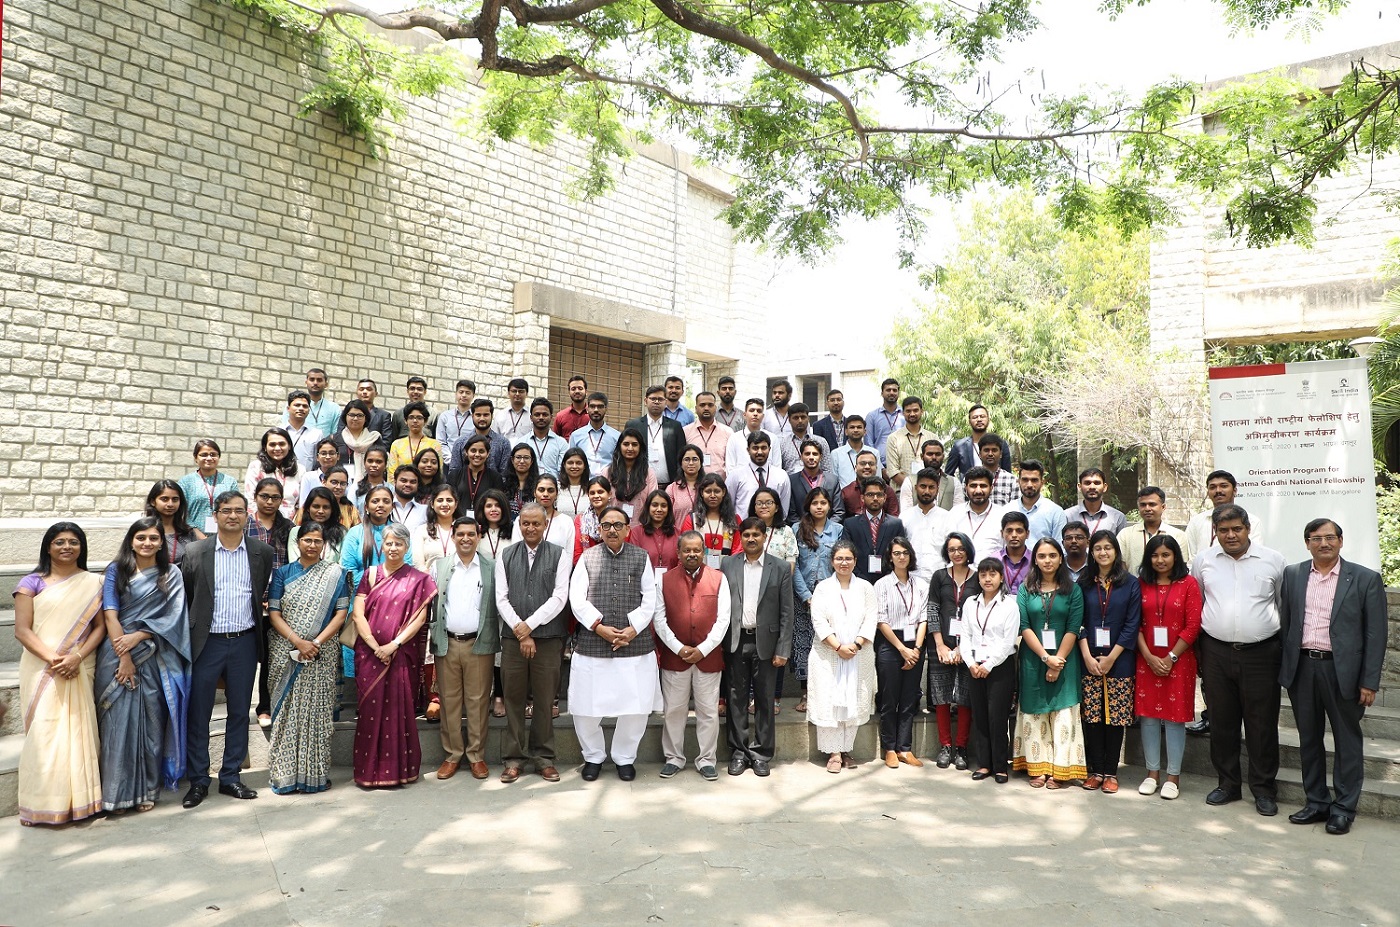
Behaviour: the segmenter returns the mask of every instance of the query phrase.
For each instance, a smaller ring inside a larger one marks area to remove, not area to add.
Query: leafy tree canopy
[[[678,135],[741,179],[727,217],[742,236],[809,259],[833,244],[842,217],[897,217],[907,261],[922,230],[919,197],[962,195],[980,184],[1025,185],[1048,197],[1056,220],[1070,228],[1109,222],[1130,234],[1172,216],[1162,184],[1172,179],[1227,205],[1228,229],[1255,246],[1311,238],[1316,180],[1399,147],[1400,70],[1358,65],[1340,86],[1327,92],[1276,74],[1206,94],[1184,79],[1160,83],[1135,100],[1113,92],[1020,95],[989,77],[1001,49],[1035,32],[1034,0],[582,0],[439,0],[439,6],[389,14],[334,0],[225,0],[307,39],[324,73],[302,104],[334,114],[348,131],[378,147],[405,94],[429,94],[476,73],[486,92],[481,112],[490,133],[544,143],[562,130],[587,141],[591,157],[578,183],[585,196],[606,190],[632,136]],[[1327,16],[1347,0],[1217,0],[1236,27],[1255,28]],[[422,28],[467,45],[475,62],[442,47],[424,52],[374,33]],[[1105,16],[1149,0],[1104,0]],[[1200,117],[1209,117],[1213,131],[1199,132]]]

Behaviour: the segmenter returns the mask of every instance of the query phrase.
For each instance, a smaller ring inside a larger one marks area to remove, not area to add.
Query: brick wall
[[[667,314],[681,314],[739,366],[755,363],[758,337],[740,322],[762,304],[762,287],[731,282],[766,279],[754,252],[736,245],[717,215],[726,197],[691,183],[681,157],[636,156],[619,170],[617,190],[590,203],[571,199],[564,190],[583,160],[581,145],[566,137],[542,152],[520,143],[489,145],[456,125],[475,97],[472,89],[431,101],[412,101],[385,160],[374,160],[325,116],[298,117],[297,100],[310,87],[300,48],[239,12],[209,0],[11,1],[4,4],[4,94],[0,98],[0,372],[0,518],[32,514],[113,514],[135,510],[152,480],[186,471],[194,438],[209,435],[222,441],[227,470],[241,471],[307,365],[325,366],[339,402],[362,373],[380,380],[385,407],[398,407],[408,373],[426,374],[434,407],[448,405],[456,378],[469,375],[489,397],[501,399],[505,380],[518,373],[551,394],[548,316],[511,310],[515,282],[533,280]]]

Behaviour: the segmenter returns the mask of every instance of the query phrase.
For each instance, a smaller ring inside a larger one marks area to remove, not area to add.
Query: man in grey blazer
[[[227,711],[224,754],[219,774],[219,792],[240,799],[256,799],[257,792],[241,783],[241,764],[247,752],[249,708],[259,661],[259,644],[264,619],[264,602],[273,569],[274,553],[271,547],[244,534],[248,517],[247,499],[238,491],[229,490],[214,499],[213,515],[218,533],[190,545],[180,565],[189,606],[192,670],[187,719],[186,774],[191,785],[182,802],[186,809],[198,806],[208,794],[210,724],[219,678],[224,680]]]
[[[728,678],[726,730],[732,752],[728,770],[731,776],[739,776],[750,766],[758,776],[767,776],[775,751],[775,689],[779,669],[785,665],[791,653],[794,613],[792,576],[788,562],[765,554],[766,526],[759,518],[749,517],[739,525],[743,552],[726,558],[720,567],[729,586],[731,599],[731,622],[725,657]],[[755,707],[751,724],[746,708],[752,691]]]
[[[1279,682],[1288,689],[1298,731],[1306,806],[1289,817],[1294,824],[1309,824],[1325,821],[1327,834],[1346,835],[1354,819],[1363,781],[1364,765],[1361,719],[1377,694],[1388,631],[1387,605],[1382,579],[1376,571],[1341,559],[1342,529],[1332,520],[1319,517],[1304,527],[1304,538],[1313,560],[1287,566],[1283,577],[1280,610],[1282,657]],[[1335,746],[1332,793],[1327,787],[1324,724],[1331,727]]]

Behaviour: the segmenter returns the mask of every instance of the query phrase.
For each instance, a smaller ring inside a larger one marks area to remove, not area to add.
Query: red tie
[[[876,518],[872,517],[870,519],[870,531],[872,546],[872,551],[878,553],[876,550],[878,531],[879,531],[879,522]]]

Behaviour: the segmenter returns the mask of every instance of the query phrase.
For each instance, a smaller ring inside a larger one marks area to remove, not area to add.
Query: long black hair
[[[1038,593],[1047,591],[1042,588],[1042,578],[1039,566],[1035,562],[1036,554],[1042,545],[1049,544],[1059,554],[1061,561],[1060,565],[1055,575],[1055,592],[1061,594],[1068,594],[1073,590],[1074,584],[1069,570],[1065,562],[1063,549],[1059,543],[1052,538],[1044,537],[1035,542],[1031,550],[1032,568],[1024,584],[1030,591]]]
[[[37,565],[34,571],[42,576],[49,574],[52,568],[52,557],[49,550],[51,544],[58,535],[65,532],[74,534],[80,542],[79,554],[76,564],[80,570],[87,571],[88,545],[86,534],[77,523],[70,521],[59,521],[50,526],[43,536]]]
[[[804,502],[804,512],[798,523],[797,536],[799,543],[811,550],[815,550],[819,542],[815,528],[815,520],[811,514],[811,504],[814,498],[826,499],[829,509],[827,522],[830,522],[830,510],[832,503],[831,494],[823,487],[817,486],[807,492]]]
[[[671,499],[666,493],[660,490],[654,490],[648,495],[640,513],[640,521],[647,536],[652,536],[659,530],[664,537],[673,537],[676,533],[675,514]],[[650,511],[652,501],[658,498],[664,500],[667,505],[667,513],[659,529],[653,527]]]
[[[172,526],[175,537],[180,540],[193,536],[193,529],[188,523],[187,513],[188,507],[185,495],[177,482],[169,479],[160,479],[153,484],[146,498],[145,514],[149,516],[160,517],[159,513],[154,507],[154,502],[162,493],[173,490],[179,498],[179,504],[172,518]]]
[[[133,542],[136,534],[143,531],[154,529],[161,535],[161,542],[156,550],[155,561],[159,576],[158,583],[162,591],[166,588],[171,566],[168,551],[164,542],[163,523],[158,515],[148,515],[138,519],[130,526],[124,537],[114,561],[116,568],[116,590],[119,595],[125,592],[138,568]]]
[[[1108,541],[1112,546],[1115,556],[1114,563],[1110,570],[1107,580],[1108,588],[1114,588],[1130,575],[1124,563],[1121,548],[1114,532],[1104,529],[1095,532],[1091,537],[1089,543],[1089,557],[1093,564],[1093,570],[1085,569],[1080,577],[1080,585],[1086,589],[1092,588],[1098,580],[1099,568],[1097,561],[1093,559],[1093,547],[1101,541]]]
[[[346,530],[342,524],[340,506],[332,491],[324,486],[318,486],[308,492],[306,500],[301,509],[301,524],[303,528],[309,525],[318,524],[322,527],[322,534],[327,544],[339,548],[344,538]],[[314,521],[310,514],[310,503],[316,499],[321,499],[330,505],[331,512],[329,521],[321,522]]]
[[[279,509],[274,511],[273,522],[270,532],[270,536],[274,547],[286,548],[293,524]],[[282,492],[283,490],[282,484],[276,478],[268,476],[261,479],[257,482],[254,492],[255,497],[263,488],[276,486]],[[249,516],[256,519],[256,511]]]
[[[737,530],[737,522],[733,498],[729,491],[724,478],[716,473],[707,473],[698,484],[697,494],[700,500],[698,508],[703,519],[708,517],[708,508],[703,499],[705,487],[715,484],[725,491],[719,507],[719,514],[723,527],[728,530]]]
[[[566,488],[567,477],[564,464],[573,457],[577,456],[583,460],[583,471],[580,477],[580,482],[576,485],[585,489],[591,477],[589,461],[586,453],[579,447],[571,447],[564,453],[559,467],[558,478],[561,490]],[[574,488],[571,484],[568,488]]]
[[[520,443],[511,448],[511,461],[506,473],[504,484],[504,491],[508,497],[518,497],[521,501],[521,506],[534,500],[534,492],[540,473],[537,453],[529,443]],[[514,456],[522,451],[529,452],[531,463],[523,482],[515,468]],[[518,508],[509,511],[518,512]]]
[[[645,485],[649,470],[646,441],[639,430],[633,427],[626,427],[619,437],[608,472],[609,477],[613,483],[615,497],[620,501],[630,502],[637,497]],[[622,454],[622,443],[629,437],[636,440],[640,451],[632,466],[628,466]]]
[[[1176,539],[1164,533],[1159,533],[1147,541],[1138,575],[1144,585],[1154,584],[1157,580],[1155,569],[1151,565],[1152,556],[1158,549],[1165,548],[1172,552],[1174,560],[1169,577],[1173,583],[1189,575],[1189,567],[1184,560],[1183,554]]]
[[[285,476],[293,476],[299,472],[299,465],[295,452],[295,445],[289,434],[284,428],[275,427],[267,430],[262,437],[257,458],[263,473],[280,473]],[[282,437],[287,442],[287,453],[280,464],[273,461],[267,451],[268,438],[274,435]]]
[[[507,539],[511,537],[514,522],[509,502],[504,492],[496,489],[491,489],[483,492],[478,496],[475,508],[475,520],[483,537],[489,527],[484,512],[484,503],[488,500],[495,500],[501,509],[501,521],[499,525],[500,539]]]

